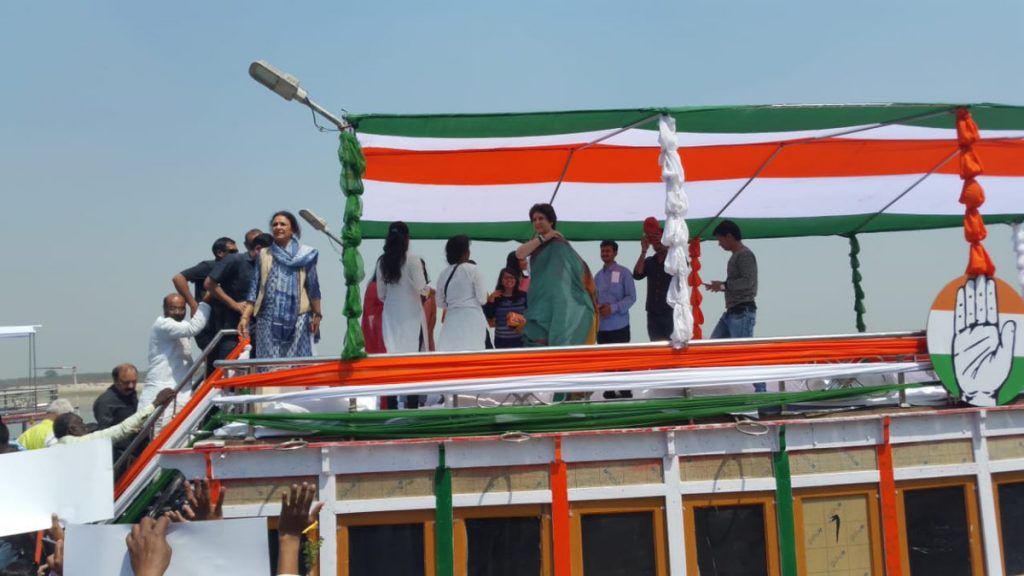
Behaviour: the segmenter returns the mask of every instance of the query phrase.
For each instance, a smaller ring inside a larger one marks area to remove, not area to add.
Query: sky
[[[71,2],[0,2],[0,57],[5,85],[0,92],[0,198],[8,244],[0,284],[0,325],[39,324],[38,366],[77,366],[81,372],[106,371],[123,360],[146,366],[147,335],[175,273],[210,256],[210,244],[223,234],[241,241],[245,229],[264,225],[275,210],[313,209],[339,230],[342,211],[336,134],[317,132],[306,109],[278,98],[247,77],[248,63],[261,58],[299,78],[311,97],[331,111],[412,113],[483,112],[731,104],[886,102],[993,102],[1024,105],[1024,78],[1015,59],[1024,52],[1024,4],[1018,0],[962,2],[923,0],[857,2],[688,0],[469,2],[178,2],[165,4],[105,1]],[[847,242],[839,237],[749,241],[761,264],[757,336],[854,332]],[[861,236],[868,330],[923,330],[930,304],[942,285],[962,273],[968,251],[959,230]],[[339,354],[343,335],[341,267],[327,240],[309,229],[302,240],[321,249],[320,270],[325,316],[320,354]],[[987,242],[1001,278],[1017,282],[1009,228],[996,225]],[[28,376],[26,342],[0,341],[0,378]],[[490,284],[512,244],[475,243],[473,252]],[[443,267],[443,242],[414,240],[412,250],[426,257],[433,279]],[[706,279],[723,278],[727,254],[706,242],[702,273]],[[576,247],[595,271],[600,262],[596,243],[577,243]],[[632,309],[634,341],[646,340],[641,303]],[[719,295],[707,295],[704,310],[710,324],[716,321],[722,306]],[[640,246],[623,244],[618,261],[631,267]],[[371,262],[381,251],[380,241],[366,241],[362,253]]]

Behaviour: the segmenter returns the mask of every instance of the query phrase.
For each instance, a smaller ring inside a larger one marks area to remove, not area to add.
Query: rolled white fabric
[[[673,276],[666,297],[667,303],[673,307],[673,331],[671,335],[672,347],[679,348],[685,346],[693,336],[693,317],[688,295],[687,279],[690,271],[688,250],[689,232],[685,219],[689,206],[688,198],[683,190],[684,172],[678,149],[675,118],[663,113],[659,118],[659,142],[661,149],[659,156],[662,177],[666,190],[665,212],[666,216],[662,242],[668,249],[665,264],[665,271]]]

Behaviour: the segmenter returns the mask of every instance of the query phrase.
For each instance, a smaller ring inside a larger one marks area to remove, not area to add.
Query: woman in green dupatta
[[[596,288],[589,268],[556,228],[557,217],[551,204],[536,204],[528,211],[536,236],[520,246],[515,252],[518,258],[529,257],[531,281],[529,292],[530,303],[526,313],[527,323],[524,332],[525,346],[565,346],[595,343],[598,323],[596,308]]]

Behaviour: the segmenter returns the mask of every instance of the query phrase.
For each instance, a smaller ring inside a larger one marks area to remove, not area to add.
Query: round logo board
[[[935,372],[949,392],[966,403],[977,406],[992,406],[1005,404],[1014,400],[1024,387],[1024,301],[1014,288],[1002,280],[981,276],[973,278],[963,276],[947,284],[938,295],[931,308],[927,326],[927,346]]]

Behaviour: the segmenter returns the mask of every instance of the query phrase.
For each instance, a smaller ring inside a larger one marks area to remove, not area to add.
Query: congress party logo
[[[964,276],[946,285],[935,300],[930,312],[927,329],[927,345],[936,374],[949,392],[964,402],[976,406],[992,406],[1005,404],[1013,400],[1024,387],[1024,336],[1017,333],[1024,325],[1024,302],[1015,290],[1004,281],[983,276],[971,278]]]

